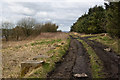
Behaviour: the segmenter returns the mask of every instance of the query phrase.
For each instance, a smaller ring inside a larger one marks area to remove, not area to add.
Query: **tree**
[[[105,11],[103,7],[101,6],[96,6],[94,7],[89,9],[89,11],[87,15],[86,13],[83,15],[72,25],[71,30],[72,31],[78,32],[81,33],[100,33],[105,32],[104,28],[103,25],[104,27],[105,15]]]
[[[17,25],[14,29],[13,27],[13,34],[14,32],[13,36],[15,36],[16,40],[19,40],[19,37],[23,35],[23,28],[18,26]]]
[[[5,37],[6,41],[8,41],[8,39],[11,33],[11,31],[10,31],[13,26],[13,24],[9,22],[5,21],[7,22],[3,22],[2,25],[2,36]]]
[[[120,38],[120,2],[110,2],[109,4],[105,4],[106,6],[106,19],[107,21],[106,26],[106,30],[112,37],[116,38]]]
[[[49,23],[45,23],[41,28],[41,31],[44,32],[57,32],[58,26],[55,24],[50,23],[52,22],[47,22]]]
[[[41,33],[41,29],[43,25],[40,23],[36,23],[38,24],[35,24],[33,33],[36,35],[42,34]]]
[[[36,21],[35,23],[35,19],[28,17],[26,18],[22,18],[19,22],[18,20],[17,26],[23,27],[24,35],[25,33],[26,37],[30,36],[32,33],[32,29],[34,28]]]

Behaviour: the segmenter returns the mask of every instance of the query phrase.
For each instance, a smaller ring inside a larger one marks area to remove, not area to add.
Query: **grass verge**
[[[88,39],[93,40],[100,42],[105,45],[110,47],[111,48],[117,53],[120,55],[120,51],[119,50],[120,48],[119,43],[120,45],[120,40],[114,39],[113,39],[107,35],[105,36],[98,35],[98,36],[90,38]]]
[[[29,76],[24,76],[26,77],[29,78],[27,77],[32,78],[46,78],[47,77],[47,73],[51,71],[55,68],[55,63],[59,61],[60,59],[61,61],[62,56],[66,54],[66,50],[67,51],[69,47],[70,39],[67,39],[64,44],[60,45],[56,45],[56,48],[52,49],[47,52],[47,54],[52,55],[48,58],[44,59],[45,61],[45,63],[40,67],[32,71]],[[60,41],[59,39],[57,42]]]

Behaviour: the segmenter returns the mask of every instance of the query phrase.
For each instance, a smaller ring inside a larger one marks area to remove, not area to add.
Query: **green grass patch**
[[[95,78],[104,78],[103,74],[105,74],[101,71],[103,70],[103,65],[101,61],[98,57],[94,51],[87,43],[82,40],[78,39],[78,41],[80,41],[84,46],[86,48],[89,55],[91,65],[92,73],[92,77]]]
[[[23,46],[28,47],[28,45],[26,44]]]
[[[51,50],[50,50],[46,53],[50,54],[48,53],[53,53],[57,52],[53,49]]]
[[[18,49],[22,47],[23,46],[17,46],[14,48]]]
[[[49,71],[51,67],[50,68],[50,63],[43,63],[43,66],[42,66],[44,70],[46,70],[47,73]]]

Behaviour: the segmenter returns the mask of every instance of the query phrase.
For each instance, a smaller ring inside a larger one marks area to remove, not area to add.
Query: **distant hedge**
[[[2,38],[3,36],[6,40],[7,41],[11,38],[16,38],[14,39],[19,40],[20,37],[28,37],[32,35],[38,35],[42,32],[57,32],[58,26],[57,25],[50,22],[48,22],[44,24],[36,22],[37,21],[33,18],[27,17],[28,18],[23,18],[20,20],[19,20],[17,24],[13,24],[9,22],[3,22],[2,25]]]

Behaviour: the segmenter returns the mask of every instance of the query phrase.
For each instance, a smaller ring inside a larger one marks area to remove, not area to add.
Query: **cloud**
[[[9,7],[12,11],[13,12],[17,14],[30,15],[34,15],[35,13],[35,11],[29,8],[28,8],[21,6],[9,6]]]
[[[3,0],[6,2],[103,2],[105,0]]]
[[[0,17],[3,21],[8,20],[13,22],[14,23],[15,23],[20,19],[24,17],[29,16],[34,18],[41,22],[52,21],[50,22],[56,23],[60,26],[59,29],[64,30],[62,31],[67,30],[67,31],[70,30],[71,25],[82,15],[83,15],[86,11],[87,13],[89,8],[94,6],[97,5],[103,5],[104,3],[104,1],[102,0],[96,0],[98,1],[94,0],[3,0],[1,1],[2,5],[2,10],[1,8],[2,15]]]

